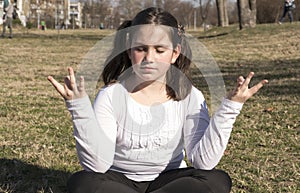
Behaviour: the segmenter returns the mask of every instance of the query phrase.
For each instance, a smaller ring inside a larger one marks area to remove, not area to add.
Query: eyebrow
[[[133,47],[142,46],[148,46],[159,47],[168,48],[172,48],[172,46],[164,44],[161,44],[151,45],[138,42],[134,42],[133,45]]]

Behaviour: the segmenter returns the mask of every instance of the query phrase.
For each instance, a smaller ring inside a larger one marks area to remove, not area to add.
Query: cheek
[[[143,54],[142,53],[138,53],[133,51],[132,53],[131,51],[131,56],[130,57],[132,64],[136,64],[141,62],[143,58]]]
[[[173,58],[172,54],[168,53],[161,55],[159,59],[160,61],[166,64],[170,64],[173,63]]]

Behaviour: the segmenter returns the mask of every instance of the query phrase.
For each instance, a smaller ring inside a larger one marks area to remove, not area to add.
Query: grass
[[[300,23],[278,25],[259,25],[255,28],[239,31],[235,25],[225,28],[213,28],[205,32],[188,31],[206,46],[218,64],[223,76],[227,90],[231,89],[234,85],[236,79],[240,74],[245,76],[251,71],[256,72],[253,83],[265,78],[271,82],[244,105],[242,112],[237,120],[227,149],[218,167],[227,171],[233,179],[233,192],[285,192],[300,193],[299,176],[299,161],[300,153],[299,140],[300,126],[299,111],[300,89]],[[53,193],[66,192],[65,184],[71,173],[81,169],[77,161],[70,117],[63,101],[45,78],[49,75],[53,75],[61,81],[66,74],[66,70],[68,66],[78,67],[88,51],[103,37],[112,31],[89,30],[49,31],[45,32],[19,29],[14,31],[14,39],[0,39],[0,99],[0,192]],[[209,99],[209,93],[206,84],[197,69],[193,69],[193,80]]]

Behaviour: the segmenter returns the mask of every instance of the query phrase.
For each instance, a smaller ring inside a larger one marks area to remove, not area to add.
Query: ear
[[[176,48],[173,50],[173,56],[172,54],[171,64],[174,64],[179,56],[181,52],[181,45],[177,44]]]

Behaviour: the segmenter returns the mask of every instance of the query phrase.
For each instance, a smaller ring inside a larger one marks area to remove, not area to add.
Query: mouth
[[[148,66],[143,66],[141,67],[140,68],[140,69],[145,70],[155,70],[156,68]]]

